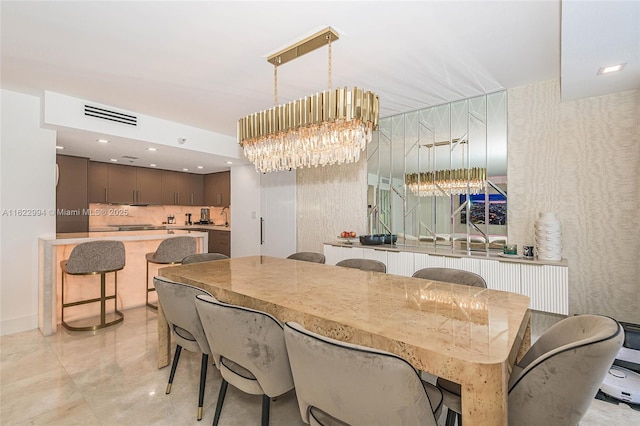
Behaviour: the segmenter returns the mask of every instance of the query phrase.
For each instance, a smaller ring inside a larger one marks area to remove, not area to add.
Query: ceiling
[[[549,0],[541,1],[303,2],[244,1],[172,2],[65,2],[1,2],[1,82],[4,89],[39,95],[47,90],[235,137],[237,118],[273,106],[273,68],[266,60],[266,56],[326,26],[332,26],[341,36],[333,46],[332,86],[358,86],[378,93],[383,117],[446,102],[560,77],[563,95],[570,99],[640,88],[640,2],[589,2]],[[157,162],[158,167],[202,173],[218,170],[224,159],[211,155],[175,148],[150,153],[137,140],[98,146],[94,136],[70,130],[58,133],[58,143],[65,146],[65,153],[92,157],[129,155],[133,147],[139,148],[139,166]],[[320,49],[278,68],[278,96],[281,104],[327,88],[327,49]],[[596,69],[613,61],[627,61],[625,71],[595,78]],[[593,27],[606,31],[599,37],[591,32]],[[192,169],[199,164],[207,168]]]

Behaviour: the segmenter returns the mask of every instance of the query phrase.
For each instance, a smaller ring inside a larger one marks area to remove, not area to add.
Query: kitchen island
[[[39,237],[39,329],[45,336],[55,333],[61,317],[61,299],[60,295],[61,277],[60,262],[68,258],[71,251],[76,245],[86,242],[100,240],[110,240],[121,241],[125,244],[126,264],[124,269],[118,272],[118,309],[125,309],[145,305],[146,253],[154,252],[161,241],[170,238],[181,236],[191,236],[196,238],[198,253],[208,252],[208,232],[167,229],[163,230],[116,231],[56,234],[56,237]],[[82,298],[87,298],[99,290],[99,280],[94,276],[69,276],[65,279],[66,289],[65,299],[72,300],[82,293]],[[91,304],[80,307],[69,313],[65,310],[65,320],[73,320],[95,315],[97,305]],[[150,264],[149,275],[156,275],[160,265]],[[107,282],[112,283],[114,278],[108,277]],[[83,282],[90,285],[83,286]],[[111,284],[108,285],[111,293]]]

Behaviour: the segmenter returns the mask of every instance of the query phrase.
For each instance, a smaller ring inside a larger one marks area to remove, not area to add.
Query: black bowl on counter
[[[364,245],[372,245],[391,244],[395,244],[397,240],[397,235],[393,234],[375,234],[373,235],[362,235],[358,238],[360,238],[360,243]]]
[[[364,245],[379,245],[383,244],[385,239],[383,235],[360,235],[359,238],[361,244]]]
[[[384,234],[384,244],[395,244],[397,240],[397,235],[393,234]]]

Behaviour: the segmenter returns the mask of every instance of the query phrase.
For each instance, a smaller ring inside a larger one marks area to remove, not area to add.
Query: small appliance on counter
[[[196,224],[212,224],[212,222],[210,219],[210,209],[208,208],[201,208],[201,212],[200,219]]]
[[[192,214],[191,213],[187,213],[185,214],[186,218],[185,225],[192,225],[192,221],[191,218]]]

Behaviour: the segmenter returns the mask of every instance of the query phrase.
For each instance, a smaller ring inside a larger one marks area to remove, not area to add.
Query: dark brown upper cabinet
[[[222,172],[209,174],[204,177],[204,204],[208,206],[216,206],[221,207],[230,205],[230,171]]]

